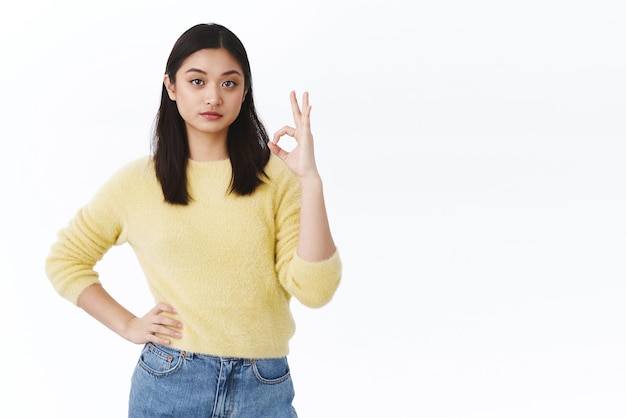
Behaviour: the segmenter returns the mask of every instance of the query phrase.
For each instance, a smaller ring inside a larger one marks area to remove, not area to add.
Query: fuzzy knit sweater
[[[178,309],[177,319],[183,323],[182,339],[171,339],[171,346],[186,351],[221,356],[252,358],[280,357],[288,353],[288,344],[296,329],[290,309],[290,300],[292,296],[306,306],[319,307],[330,301],[338,286],[341,275],[341,262],[337,252],[328,259],[320,262],[307,262],[296,254],[299,229],[300,187],[296,177],[280,159],[272,155],[265,169],[269,177],[250,197],[228,193],[232,170],[229,160],[206,162],[189,161],[187,171],[188,186],[192,201],[186,206],[168,204],[164,200],[151,157],[137,159],[118,170],[60,232],[46,260],[46,272],[54,287],[61,295],[76,304],[82,291],[100,280],[95,265],[112,246],[127,243],[132,247],[143,270],[155,302],[166,302]]]

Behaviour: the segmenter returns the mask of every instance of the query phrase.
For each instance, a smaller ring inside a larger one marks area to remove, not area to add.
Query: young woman
[[[295,125],[278,129],[271,142],[254,106],[250,66],[245,48],[233,32],[218,24],[200,24],[187,29],[176,42],[167,62],[155,131],[153,155],[133,161],[116,172],[60,233],[46,261],[46,272],[58,292],[126,340],[144,345],[132,379],[129,407],[129,417],[296,417],[292,402],[294,394],[287,361],[288,343],[295,329],[289,305],[292,296],[308,307],[320,307],[331,301],[341,277],[341,262],[330,231],[325,207],[322,182],[315,163],[308,93],[303,94],[300,105],[293,91],[290,97]],[[136,316],[119,304],[101,285],[94,266],[113,245],[130,244],[143,269],[156,304],[146,315]],[[297,146],[289,153],[277,145],[284,134],[295,138]]]

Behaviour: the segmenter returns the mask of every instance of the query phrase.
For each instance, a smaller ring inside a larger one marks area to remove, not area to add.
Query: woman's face
[[[207,138],[215,140],[226,140],[228,128],[238,116],[246,94],[244,73],[237,60],[224,48],[218,49],[203,49],[196,52],[187,57],[176,74],[175,81],[173,85],[166,74],[164,80],[170,99],[176,101],[178,109],[185,123],[189,139],[200,138]]]

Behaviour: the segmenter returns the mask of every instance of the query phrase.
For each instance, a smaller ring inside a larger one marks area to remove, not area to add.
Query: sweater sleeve
[[[341,261],[337,250],[331,257],[325,260],[316,262],[310,262],[303,259],[295,252],[287,270],[283,284],[300,302],[307,306],[314,308],[323,306],[331,300],[339,285],[341,276]]]
[[[338,250],[329,258],[325,260],[314,262],[307,261],[298,256],[297,249],[299,231],[300,209],[300,186],[295,176],[286,176],[286,180],[281,186],[280,198],[276,216],[276,265],[280,283],[287,292],[306,306],[314,308],[322,307],[332,299],[340,283],[342,266]]]
[[[53,286],[59,294],[73,303],[77,305],[80,294],[88,287],[99,282],[99,275],[94,269],[96,264],[113,245],[121,243],[122,224],[120,214],[116,207],[119,203],[120,197],[117,192],[118,186],[115,176],[104,184],[88,204],[81,208],[67,226],[58,232],[56,241],[52,245],[45,262],[45,271]]]

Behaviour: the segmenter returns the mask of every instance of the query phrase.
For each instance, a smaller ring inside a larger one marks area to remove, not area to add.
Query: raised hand
[[[269,147],[272,152],[283,160],[287,165],[298,177],[303,178],[311,176],[319,176],[315,161],[313,140],[313,136],[311,132],[310,120],[311,106],[309,103],[309,96],[308,92],[304,92],[302,98],[302,107],[300,108],[295,92],[291,90],[290,97],[295,128],[287,125],[278,130],[274,135],[273,140],[268,143]],[[277,145],[284,134],[294,138],[296,142],[296,147],[289,152]]]

